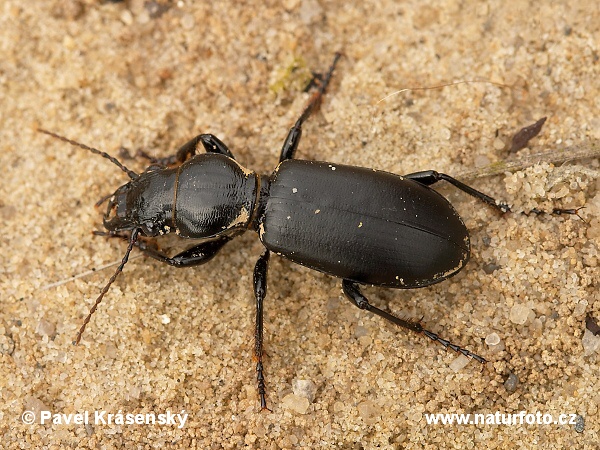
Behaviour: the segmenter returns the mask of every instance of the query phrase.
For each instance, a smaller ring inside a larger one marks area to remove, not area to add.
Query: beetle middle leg
[[[318,106],[325,91],[328,85],[336,65],[342,53],[336,53],[333,61],[326,75],[318,83],[318,90],[313,94],[303,112],[289,131],[282,147],[279,161],[281,162],[288,159],[293,159],[296,150],[300,141],[302,133],[302,126],[314,110]]]
[[[503,213],[510,212],[511,208],[508,204],[497,201],[493,198],[465,184],[451,176],[446,174],[437,172],[433,170],[411,173],[402,177],[411,179],[420,183],[426,186],[430,186],[441,180],[447,181],[459,189],[487,204],[493,207]],[[573,214],[577,215],[579,209],[566,209],[554,208],[550,214],[556,215],[567,214]],[[543,214],[546,212],[538,209],[532,209],[530,213],[539,214]]]
[[[269,250],[265,250],[255,265],[253,280],[256,305],[255,338],[254,357],[257,363],[256,367],[258,390],[259,397],[261,406],[261,410],[269,410],[266,401],[266,387],[263,369],[263,364],[262,360],[263,354],[263,303],[266,296],[267,288],[267,281],[268,265],[270,254]]]
[[[343,290],[345,294],[352,303],[359,308],[373,313],[397,325],[417,333],[423,334],[432,340],[438,342],[446,348],[449,348],[468,357],[472,358],[483,364],[487,362],[484,358],[469,351],[442,338],[437,334],[425,329],[419,322],[413,322],[402,319],[395,316],[370,304],[367,298],[361,292],[357,284],[351,280],[345,279],[342,283]]]

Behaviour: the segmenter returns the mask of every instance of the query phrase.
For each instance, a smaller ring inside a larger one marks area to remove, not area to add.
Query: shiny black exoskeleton
[[[374,313],[399,326],[423,334],[447,347],[484,363],[485,359],[424,329],[420,323],[404,320],[371,305],[358,288],[362,284],[408,289],[431,285],[451,277],[463,268],[470,256],[469,234],[461,218],[449,202],[429,186],[441,180],[448,181],[460,189],[503,212],[509,211],[509,207],[445,174],[429,171],[400,176],[382,171],[323,162],[296,160],[294,154],[300,140],[302,125],[319,103],[339,58],[337,54],[332,65],[302,114],[288,134],[281,152],[279,166],[269,175],[260,175],[239,165],[226,145],[213,135],[203,133],[181,147],[173,157],[158,160],[142,174],[136,174],[105,153],[46,131],[41,131],[110,159],[131,177],[131,181],[119,188],[109,199],[104,221],[108,235],[127,238],[129,244],[122,262],[100,294],[78,333],[77,343],[108,288],[122,270],[134,245],[149,256],[176,267],[187,267],[206,263],[232,238],[248,230],[255,230],[266,249],[256,264],[254,272],[254,291],[256,300],[255,359],[261,408],[267,409],[263,362],[263,301],[266,295],[268,263],[271,251],[297,263],[342,279],[343,293],[358,307]],[[139,240],[139,235],[151,237],[172,234],[201,241],[172,258]],[[201,143],[207,153],[196,154]]]

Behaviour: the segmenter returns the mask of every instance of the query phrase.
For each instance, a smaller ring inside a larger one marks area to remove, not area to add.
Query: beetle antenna
[[[137,240],[140,229],[134,229],[129,239],[129,244],[122,260],[118,267],[98,296],[78,332],[76,338],[73,342],[73,345],[78,345],[85,329],[95,311],[110,287],[122,271]]]
[[[139,175],[125,166],[116,158],[112,156],[107,153],[78,142],[57,134],[41,128],[38,128],[37,131],[48,135],[73,145],[89,151],[95,154],[97,154],[107,159],[116,165],[132,179],[136,179]]]

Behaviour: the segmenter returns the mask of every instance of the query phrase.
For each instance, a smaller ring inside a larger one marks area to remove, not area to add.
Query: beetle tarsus
[[[486,359],[463,348],[457,345],[453,344],[449,341],[440,337],[435,333],[424,329],[420,332],[432,340],[439,343],[448,349],[448,348],[467,357],[471,358],[481,363],[484,364],[488,361]]]
[[[343,280],[342,286],[345,294],[351,301],[356,306],[361,309],[371,312],[397,325],[417,333],[421,333],[444,346],[475,360],[483,364],[487,362],[484,358],[467,350],[440,337],[437,334],[423,328],[420,322],[414,322],[402,319],[393,315],[370,304],[367,298],[361,293],[357,283],[350,280]]]
[[[527,215],[531,214],[542,215],[548,214],[551,215],[575,215],[586,224],[587,222],[579,213],[580,210],[585,208],[585,205],[577,208],[568,208],[564,209],[560,208],[555,208],[550,212],[542,210],[535,208],[527,212],[522,212]]]
[[[263,365],[261,361],[259,361],[256,368],[257,376],[258,391],[260,402],[260,407],[261,411],[268,410],[266,411],[273,412],[267,405],[266,398],[266,386],[263,369]]]

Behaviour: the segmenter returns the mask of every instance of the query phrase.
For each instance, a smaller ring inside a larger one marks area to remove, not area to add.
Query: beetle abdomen
[[[280,164],[273,174],[259,237],[266,247],[299,264],[342,278],[369,284],[400,288],[413,288],[433,284],[449,277],[461,269],[469,258],[469,242],[468,233],[462,220],[448,201],[435,191],[417,182],[390,173],[363,168],[311,161],[289,160]]]

